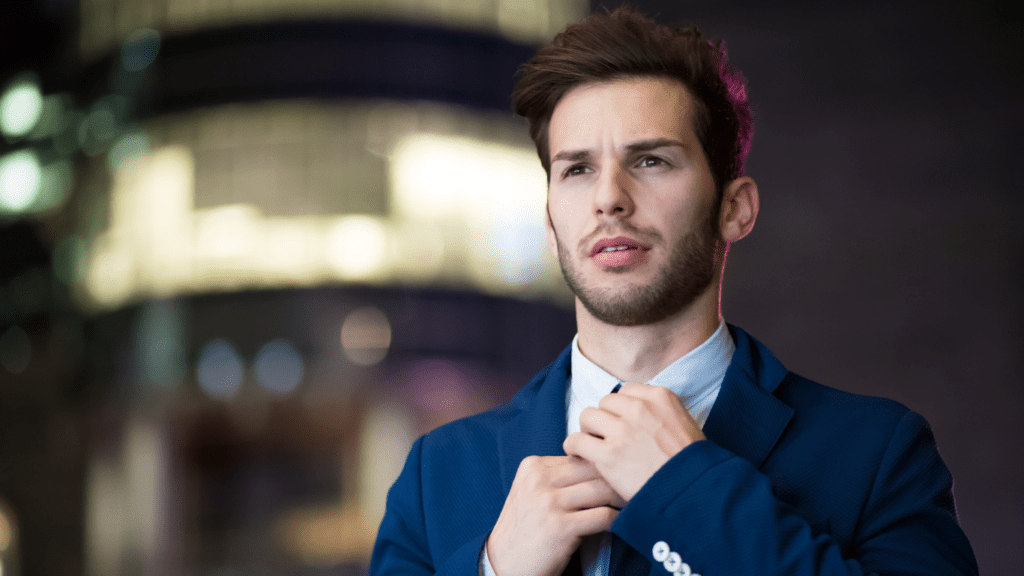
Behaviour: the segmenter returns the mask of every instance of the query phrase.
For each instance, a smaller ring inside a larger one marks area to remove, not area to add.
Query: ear
[[[556,234],[553,228],[553,225],[550,214],[550,207],[546,207],[546,212],[545,221],[547,236],[547,242],[550,253],[557,262],[559,259]]]
[[[752,178],[744,176],[735,179],[728,183],[723,193],[722,204],[720,212],[720,232],[723,240],[730,243],[738,240],[746,236],[752,231],[759,209],[758,187]]]

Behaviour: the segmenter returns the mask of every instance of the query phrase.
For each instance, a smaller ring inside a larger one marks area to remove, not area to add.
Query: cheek
[[[553,199],[549,201],[549,212],[552,223],[558,235],[558,239],[564,244],[574,236],[579,234],[580,230],[586,226],[586,214],[584,210],[575,203],[567,200]]]
[[[706,202],[692,207],[689,211],[690,215],[689,222],[689,227],[692,228],[703,223],[714,214],[714,207],[713,202]]]
[[[691,173],[688,178],[681,181],[677,181],[671,186],[665,186],[661,195],[661,202],[655,207],[651,216],[666,225],[667,229],[676,228],[681,229],[683,233],[703,224],[710,215],[714,213],[716,198],[714,187],[709,176],[706,180],[699,175]]]

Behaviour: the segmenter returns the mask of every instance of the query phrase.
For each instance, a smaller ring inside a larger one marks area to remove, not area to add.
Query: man
[[[576,298],[578,334],[573,343],[505,406],[437,429],[418,440],[391,492],[371,563],[371,574],[485,574],[529,576],[651,574],[723,576],[766,574],[976,574],[976,561],[955,517],[950,478],[924,419],[895,402],[838,392],[789,372],[765,347],[738,328],[723,323],[718,302],[727,247],[752,231],[759,205],[757,185],[742,171],[753,127],[742,78],[729,67],[723,51],[692,28],[670,31],[626,9],[571,25],[523,68],[514,96],[515,110],[526,117],[549,181],[548,241]]]

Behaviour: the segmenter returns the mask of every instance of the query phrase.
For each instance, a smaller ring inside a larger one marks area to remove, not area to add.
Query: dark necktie
[[[610,564],[609,569],[609,576],[647,576],[650,572],[651,568],[651,564],[649,560],[630,546],[616,534],[612,534],[612,540]]]
[[[583,576],[580,551],[578,547],[577,550],[573,553],[567,566],[563,572],[562,576]]]

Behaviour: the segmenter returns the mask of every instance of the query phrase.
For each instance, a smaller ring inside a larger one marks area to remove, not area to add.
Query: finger
[[[623,502],[619,496],[603,478],[598,478],[560,489],[558,500],[561,509],[568,511],[582,510],[602,506],[609,506],[621,509]]]
[[[598,404],[598,409],[606,412],[618,418],[623,418],[629,416],[635,416],[643,409],[646,398],[637,395],[634,390],[627,394],[620,393],[612,394],[608,394],[601,398]]]
[[[568,456],[550,457],[548,458],[558,458],[550,470],[550,484],[552,487],[559,488],[585,482],[597,478],[601,478],[600,474],[591,462],[574,455],[566,455]]]
[[[581,458],[591,463],[595,463],[599,461],[604,452],[603,445],[603,440],[589,434],[583,432],[579,432],[568,436],[563,443],[563,449],[567,454]]]
[[[588,407],[581,412],[580,419],[580,431],[597,437],[603,439],[616,430],[618,417],[616,415],[601,408]]]
[[[621,397],[630,397],[661,404],[674,399],[678,400],[678,396],[673,392],[667,388],[662,386],[631,383],[626,383],[622,387],[617,395]]]
[[[616,415],[621,419],[635,420],[656,417],[671,418],[690,417],[681,400],[673,391],[661,386],[627,384],[620,393],[605,395],[598,404],[600,408]]]
[[[608,530],[619,513],[619,511],[607,506],[601,506],[577,511],[567,514],[566,521],[568,530],[575,535],[582,536],[600,533]]]

